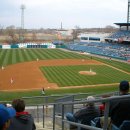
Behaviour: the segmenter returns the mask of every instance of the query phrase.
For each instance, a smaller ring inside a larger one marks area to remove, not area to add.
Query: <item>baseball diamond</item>
[[[1,49],[0,52],[0,63],[1,67],[0,72],[1,77],[0,80],[0,90],[4,90],[5,91],[9,90],[12,91],[21,90],[40,89],[43,87],[47,89],[59,89],[71,87],[86,87],[96,85],[104,85],[109,84],[113,85],[118,83],[118,82],[124,78],[129,81],[130,77],[130,72],[126,70],[123,70],[120,65],[120,67],[113,65],[116,61],[105,60],[97,58],[91,60],[90,56],[86,55],[79,54],[72,52],[68,52],[63,50],[57,49],[11,49],[7,50]],[[88,71],[90,71],[91,68],[91,71],[97,73],[93,76],[89,74],[87,75],[81,74],[81,72]],[[129,66],[129,65],[122,63],[119,64],[124,64],[125,66]],[[127,67],[128,69],[129,71],[129,67]]]

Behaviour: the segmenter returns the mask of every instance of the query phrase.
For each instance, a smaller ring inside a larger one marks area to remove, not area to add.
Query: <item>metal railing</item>
[[[29,107],[33,107],[35,110],[35,112],[33,110],[32,113],[31,113],[37,122],[43,121],[43,129],[45,126],[45,121],[46,117],[48,117],[52,119],[53,130],[55,130],[56,120],[56,105],[60,105],[61,107],[61,114],[62,130],[64,130],[64,123],[73,124],[75,122],[70,122],[66,120],[65,119],[65,106],[68,105],[74,105],[72,106],[79,104],[77,105],[84,104],[85,104],[89,101],[84,100],[82,100],[93,93],[80,93],[70,95],[72,94],[59,95],[43,96],[27,97],[23,97],[23,98],[27,103],[26,108],[29,109]],[[116,94],[117,96],[118,94],[118,92],[107,93],[96,95],[92,95],[96,97],[97,97],[97,99],[93,101],[97,103],[100,102],[105,102],[106,104],[105,114],[104,117],[104,123],[103,130],[106,130],[107,126],[108,115],[109,109],[109,102],[110,100],[114,100],[118,97],[100,98],[104,95],[112,95],[112,96]],[[72,101],[52,103],[57,99],[64,98],[66,96],[73,96],[74,98],[74,100]],[[76,123],[76,125],[81,126],[79,127],[83,126],[83,128],[87,128],[92,126],[87,126],[82,124]],[[28,100],[34,100],[34,99],[36,100],[35,104],[28,104]],[[1,103],[5,102],[6,103],[12,103],[9,101],[1,101]],[[93,128],[96,130],[96,129],[99,130],[99,128]],[[41,99],[39,104],[38,100]],[[124,97],[120,97],[118,98],[122,98]],[[50,111],[51,108],[51,113]],[[35,113],[35,115],[33,114]],[[91,130],[91,128],[89,129]]]
[[[79,127],[88,128],[86,129],[95,130],[101,130],[101,129],[95,127],[95,128],[91,126],[81,124],[73,122],[72,122],[65,120],[65,116],[64,109],[65,105],[72,104],[80,104],[92,102],[96,103],[99,102],[105,102],[106,104],[105,110],[104,113],[104,122],[102,130],[103,129],[103,130],[107,130],[108,125],[108,121],[109,111],[110,101],[115,100],[126,99],[130,98],[130,95],[127,95],[123,96],[116,96],[100,99],[96,99],[92,101],[86,101],[74,102],[70,102],[62,103],[62,130],[64,130],[64,123],[67,123],[75,125]],[[52,115],[54,116],[53,118],[55,119],[55,115],[56,114],[54,114]],[[54,125],[53,130],[55,130],[55,126]],[[55,107],[55,105],[54,103],[54,109]],[[54,112],[55,113],[55,109],[54,110]],[[55,123],[54,121],[53,123]]]

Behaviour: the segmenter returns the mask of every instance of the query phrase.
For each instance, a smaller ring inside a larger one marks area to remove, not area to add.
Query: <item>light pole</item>
[[[24,15],[25,5],[22,4],[20,8],[21,10],[21,32],[20,41],[23,42],[24,40]]]

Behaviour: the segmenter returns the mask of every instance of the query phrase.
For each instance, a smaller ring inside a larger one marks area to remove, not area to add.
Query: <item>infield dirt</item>
[[[80,60],[74,59],[61,59],[57,60],[43,60],[28,62],[20,63],[12,65],[7,66],[3,69],[4,70],[0,69],[0,90],[9,91],[17,91],[23,90],[23,91],[27,90],[40,89],[43,87],[47,89],[51,89],[52,88],[54,89],[59,88],[56,83],[49,83],[45,77],[44,75],[39,68],[41,66],[56,66],[73,65],[91,65],[89,64],[96,65],[100,65],[103,63],[93,60],[86,60],[78,59]]]

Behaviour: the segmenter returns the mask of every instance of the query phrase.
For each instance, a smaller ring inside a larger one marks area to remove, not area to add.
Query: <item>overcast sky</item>
[[[102,27],[104,27],[108,25],[115,25],[112,23],[119,22],[126,22],[127,20],[127,6],[128,0],[1,0],[0,5],[0,25],[6,27],[11,25],[15,25],[16,27],[20,27],[21,25],[21,11],[20,7],[22,3],[26,6],[24,19],[25,23],[25,28],[60,28],[60,25],[62,21],[63,27],[64,28],[68,29],[71,28],[75,28],[73,27],[78,26],[81,28]]]

